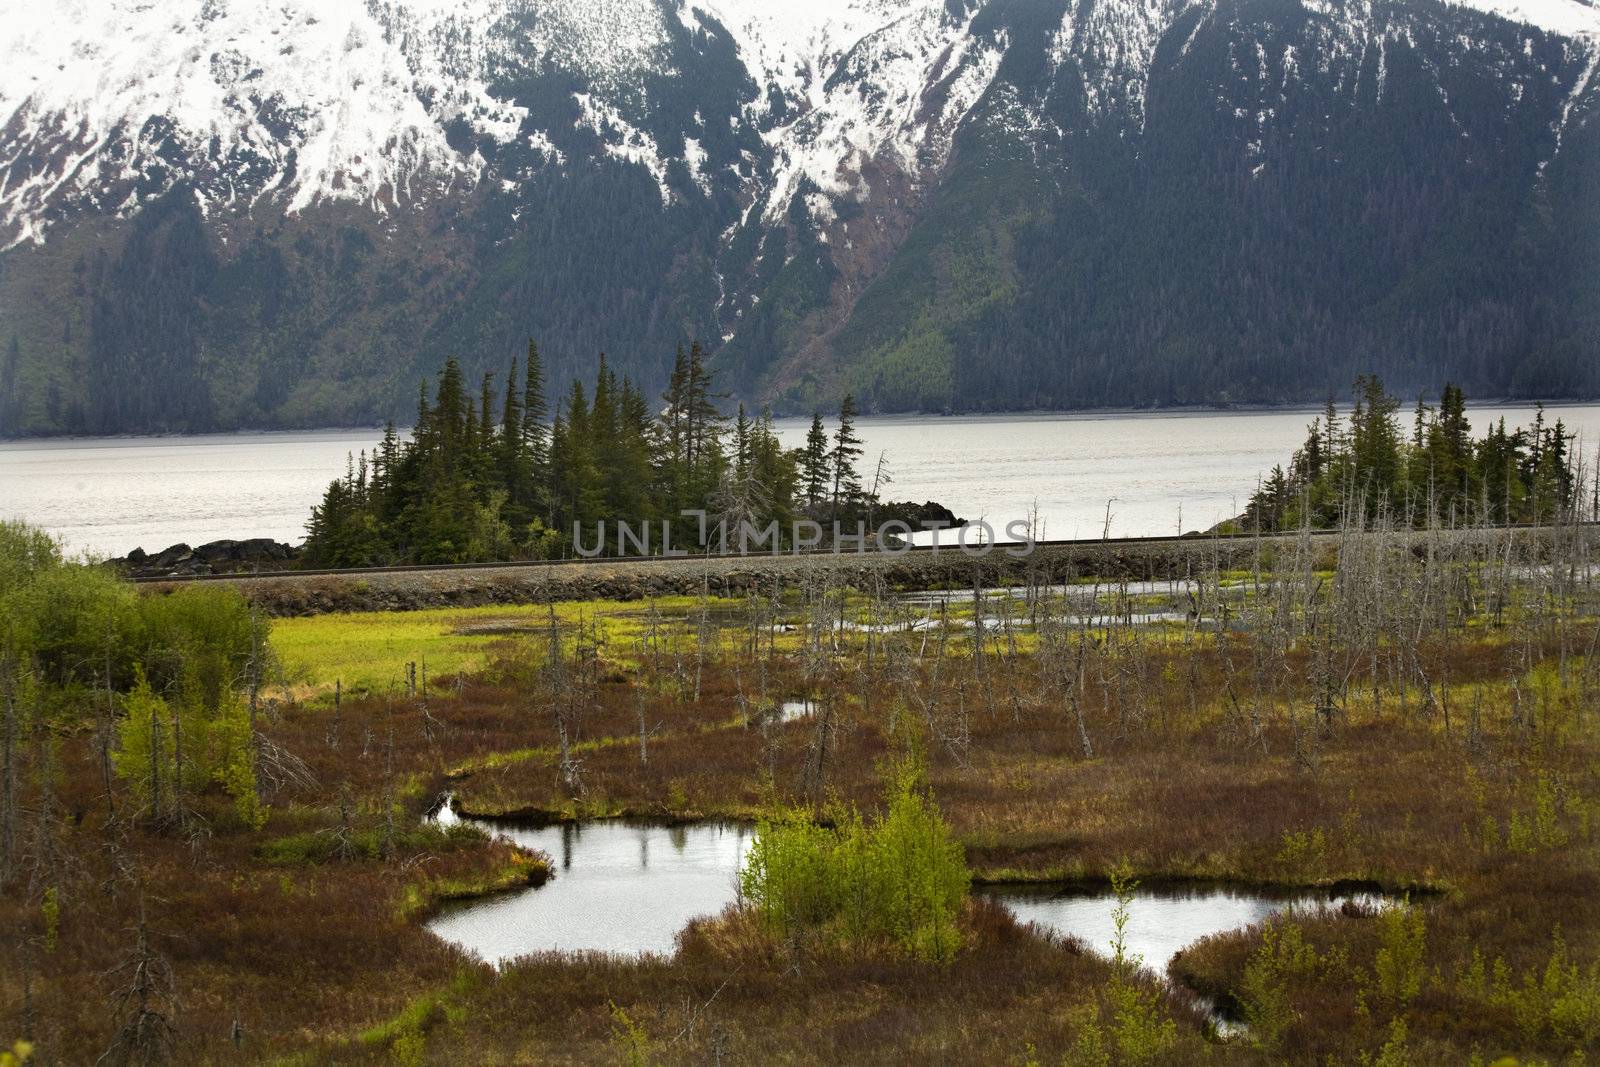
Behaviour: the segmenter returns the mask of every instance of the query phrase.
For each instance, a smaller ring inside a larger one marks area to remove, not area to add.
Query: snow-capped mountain
[[[361,421],[398,410],[421,371],[449,351],[500,368],[529,332],[543,338],[560,374],[586,367],[598,349],[651,384],[680,339],[700,338],[741,393],[793,407],[852,388],[882,409],[1298,397],[1369,365],[1425,386],[1448,374],[1488,389],[1591,389],[1600,304],[1597,207],[1600,10],[1580,0],[410,0],[0,0],[0,346],[0,432]]]
[[[0,102],[7,178],[0,201],[0,239],[41,242],[53,216],[73,207],[130,214],[145,196],[180,179],[195,182],[203,206],[245,211],[265,196],[292,214],[329,199],[359,201],[379,212],[494,176],[476,143],[534,148],[550,166],[565,161],[551,140],[551,115],[535,115],[501,86],[507,79],[568,75],[577,126],[597,135],[604,154],[648,169],[671,199],[663,174],[671,161],[681,162],[705,185],[705,150],[689,129],[669,153],[650,131],[650,86],[664,78],[699,78],[695,56],[676,53],[685,33],[729,42],[752,91],[716,123],[752,127],[769,154],[751,194],[771,207],[806,181],[837,192],[848,185],[841,176],[862,158],[889,151],[908,170],[941,164],[954,128],[993,78],[1002,48],[970,34],[973,15],[934,0],[711,3],[674,7],[651,0],[401,0],[299,0],[264,6],[218,0],[151,2],[65,0],[53,10],[9,1]],[[471,145],[451,140],[455,126],[472,132]]]

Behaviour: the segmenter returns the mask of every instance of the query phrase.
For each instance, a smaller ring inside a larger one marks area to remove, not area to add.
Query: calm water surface
[[[661,826],[604,821],[533,828],[480,823],[492,832],[551,857],[555,875],[543,886],[450,906],[427,924],[432,933],[493,963],[540,951],[596,951],[625,954],[672,953],[677,933],[693,918],[717,914],[736,899],[737,876],[754,835],[750,828],[730,825]],[[440,821],[455,820],[445,808]]]
[[[1306,892],[1276,893],[1223,886],[1138,890],[1131,902],[1124,937],[1125,952],[1161,974],[1176,954],[1204,937],[1244,928],[1266,920],[1292,907],[1298,909],[1337,908],[1350,900],[1372,908],[1382,903],[1377,896]],[[1021,920],[1060,934],[1079,938],[1095,951],[1109,957],[1114,952],[1116,897],[1108,892],[1064,891],[1040,887],[1010,887],[984,890],[1003,903]]]
[[[867,449],[862,464],[868,475],[884,454],[894,481],[884,491],[885,498],[939,501],[969,520],[985,519],[999,529],[1037,509],[1046,538],[1101,537],[1109,501],[1112,536],[1156,535],[1205,528],[1238,512],[1261,476],[1299,447],[1314,411],[872,418],[858,424]],[[347,455],[376,444],[378,430],[149,438],[0,442],[0,517],[22,518],[64,537],[72,549],[119,555],[137,546],[153,551],[179,541],[195,544],[221,538],[269,537],[294,542],[303,538],[305,520],[330,480],[344,473]],[[1563,417],[1591,448],[1600,440],[1600,404],[1551,406],[1548,418]],[[1530,422],[1531,406],[1473,408],[1470,414],[1476,429],[1504,415],[1511,424]],[[802,445],[809,421],[783,419],[777,427],[787,445]]]
[[[343,476],[347,453],[370,447],[382,434],[372,431],[317,432],[0,442],[0,517],[25,519],[64,538],[70,549],[120,556],[138,546],[154,552],[181,541],[192,545],[225,538],[265,537],[296,543],[303,539],[308,512],[334,477]]]
[[[692,918],[715,915],[737,900],[737,877],[755,834],[747,827],[711,823],[671,827],[611,821],[532,828],[480,822],[482,828],[550,856],[556,873],[546,885],[452,905],[427,924],[434,934],[495,964],[538,951],[597,951],[622,954],[672,953],[676,936]],[[1350,897],[1311,893],[1277,894],[1219,887],[1182,890],[1140,890],[1132,901],[1125,939],[1126,950],[1160,973],[1179,950],[1208,935],[1239,929],[1294,907],[1336,906]],[[1111,954],[1116,900],[1110,893],[1067,893],[1044,887],[983,889],[1007,906],[1019,919],[1083,941],[1098,953]],[[445,824],[460,820],[447,806],[436,817]]]

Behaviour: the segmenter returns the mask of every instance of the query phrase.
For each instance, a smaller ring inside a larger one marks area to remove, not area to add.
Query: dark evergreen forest
[[[1508,428],[1503,418],[1486,426],[1481,437],[1474,438],[1465,395],[1458,386],[1446,384],[1436,407],[1418,399],[1407,428],[1401,420],[1401,404],[1376,376],[1360,376],[1356,382],[1354,406],[1345,420],[1332,400],[1309,428],[1306,440],[1287,466],[1276,466],[1255,493],[1235,529],[1267,532],[1376,523],[1457,528],[1477,525],[1540,524],[1600,516],[1600,476],[1584,464],[1573,436],[1560,419],[1549,425],[1540,407],[1531,426]]]
[[[546,400],[545,371],[537,346],[529,341],[525,362],[512,366],[501,382],[486,374],[474,397],[456,360],[447,360],[432,391],[422,385],[414,431],[403,441],[392,423],[373,452],[352,458],[346,476],[331,483],[309,522],[303,564],[327,567],[562,558],[580,548],[588,554],[659,554],[662,520],[673,523],[672,547],[681,552],[714,548],[722,535],[711,531],[779,528],[771,550],[792,540],[795,519],[870,521],[882,473],[864,485],[853,398],[845,397],[831,435],[817,413],[805,446],[786,451],[774,433],[769,414],[724,416],[700,347],[677,351],[667,390],[656,406],[631,379],[616,374],[601,356],[591,390],[576,378],[553,405]],[[621,540],[616,523],[626,523],[636,540]],[[704,512],[706,526],[683,516],[686,511]]]

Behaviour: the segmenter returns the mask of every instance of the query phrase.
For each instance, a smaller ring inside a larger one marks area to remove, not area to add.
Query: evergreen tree
[[[767,495],[767,510],[764,519],[778,521],[783,529],[790,528],[797,509],[796,497],[801,476],[801,450],[789,451],[784,449],[775,429],[771,412],[765,410],[751,429],[749,479],[764,488]]]
[[[494,440],[495,467],[499,486],[506,492],[508,519],[514,528],[524,527],[532,515],[529,507],[531,468],[526,452],[524,437],[523,408],[517,389],[518,364],[514,357],[507,376],[499,428]]]
[[[804,449],[802,464],[806,504],[814,508],[822,501],[830,481],[830,450],[829,439],[820,413],[814,413]]]
[[[856,463],[863,453],[861,441],[854,428],[856,413],[853,395],[847,394],[843,399],[830,457],[832,477],[831,518],[836,521],[842,509],[850,507],[858,502],[862,493],[861,479]]]
[[[391,419],[385,426],[383,438],[377,450],[374,462],[373,497],[380,501],[386,501],[389,496],[396,477],[400,454],[400,445],[397,428]]]
[[[1466,415],[1466,399],[1460,387],[1447,383],[1441,395],[1438,416],[1429,438],[1429,448],[1432,458],[1431,463],[1439,489],[1441,513],[1448,514],[1461,506],[1469,506],[1473,495],[1472,476],[1472,450],[1471,427]]]
[[[663,451],[658,464],[658,476],[671,513],[679,511],[689,496],[691,447],[689,443],[688,414],[691,404],[689,397],[690,374],[687,356],[681,344],[675,353],[674,364],[663,398]]]
[[[532,343],[519,396],[517,363],[511,364],[498,424],[494,418],[493,376],[486,376],[476,404],[463,393],[459,363],[447,361],[431,399],[425,382],[419,392],[417,427],[405,442],[391,424],[371,456],[350,457],[345,475],[331,483],[309,519],[306,562],[312,565],[349,566],[404,562],[442,563],[519,557],[551,558],[570,546],[573,524],[591,527],[602,518],[640,524],[690,507],[733,516],[761,527],[777,519],[785,528],[794,513],[803,453],[784,450],[767,413],[754,420],[741,408],[734,425],[731,456],[724,455],[725,418],[718,409],[711,376],[697,347],[681,353],[661,420],[653,418],[643,392],[628,378],[619,378],[604,355],[599,360],[592,397],[576,379],[551,426],[545,427],[542,369]],[[849,502],[861,495],[853,463],[860,450],[851,430],[833,451],[823,433],[819,485],[833,479],[835,454],[845,462],[839,488]]]
[[[688,355],[685,424],[689,489],[693,499],[705,499],[719,485],[724,459],[722,444],[726,420],[716,405],[719,396],[713,392],[711,375],[705,365],[703,349],[698,342],[693,342]]]
[[[1332,526],[1360,512],[1371,522],[1385,515],[1400,522],[1449,524],[1538,522],[1559,519],[1580,505],[1571,438],[1562,423],[1547,427],[1541,408],[1530,429],[1508,430],[1504,418],[1491,425],[1480,442],[1473,442],[1463,391],[1452,383],[1445,386],[1436,411],[1419,400],[1409,437],[1401,438],[1395,419],[1398,404],[1374,377],[1359,378],[1348,433],[1341,432],[1337,411],[1331,406],[1322,419],[1312,422],[1305,445],[1296,453],[1287,473],[1275,468],[1250,501],[1243,518],[1247,528],[1284,529],[1306,522],[1314,526]]]
[[[644,395],[629,378],[623,378],[614,402],[615,443],[611,453],[612,504],[614,517],[637,524],[659,517],[659,509],[652,500],[654,433]]]
[[[481,379],[479,405],[477,422],[478,434],[473,443],[473,450],[478,461],[480,477],[490,477],[495,446],[496,429],[493,419],[493,374],[486,372]]]
[[[551,431],[548,423],[550,412],[546,401],[543,367],[536,343],[529,339],[522,406],[522,428],[523,454],[527,468],[527,482],[524,496],[520,501],[531,513],[548,515],[551,502],[550,456],[552,447]]]
[[[1396,494],[1400,486],[1401,465],[1400,460],[1401,441],[1395,416],[1400,403],[1385,392],[1381,381],[1375,376],[1363,375],[1356,380],[1357,398],[1351,417],[1350,444],[1357,490],[1369,504],[1386,506],[1396,503]]]
[[[556,434],[552,435],[551,464],[559,511],[570,522],[589,526],[604,518],[604,491],[603,478],[595,460],[592,416],[582,382],[573,380],[563,417],[556,420],[560,441],[558,449]]]
[[[738,407],[734,428],[734,473],[736,478],[743,479],[747,474],[750,466],[752,425],[747,416],[744,404],[741,402]]]

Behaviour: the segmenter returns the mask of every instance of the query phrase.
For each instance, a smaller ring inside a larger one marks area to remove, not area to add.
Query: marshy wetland
[[[72,632],[50,704],[42,681],[7,692],[10,782],[0,1037],[27,1037],[43,1062],[80,1063],[143,1041],[177,1063],[973,1063],[1060,1064],[1571,1062],[1600,1052],[1600,602],[1593,528],[1572,525],[1536,539],[1486,531],[1264,540],[1244,563],[1171,575],[1052,574],[1005,589],[910,591],[813,578],[734,595],[266,619],[227,590],[94,593],[152,632],[171,597],[235,604],[244,656],[216,661],[248,719],[189,709],[181,671],[138,763],[109,760],[93,625]],[[814,900],[778,915],[781,887],[749,878],[751,854],[766,834],[822,848],[818,870],[854,871],[947,913],[881,923],[860,900]],[[225,758],[206,776],[173,764],[182,740],[185,761],[242,750],[254,775],[246,788]],[[963,882],[948,896],[949,852]]]

